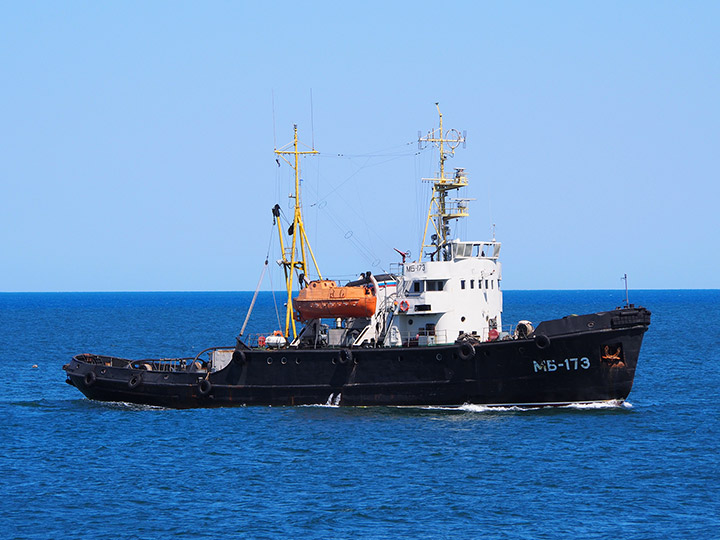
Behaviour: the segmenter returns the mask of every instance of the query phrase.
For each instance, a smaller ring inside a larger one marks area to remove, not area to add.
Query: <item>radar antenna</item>
[[[447,256],[447,247],[450,236],[449,220],[469,216],[466,203],[449,203],[447,197],[448,192],[467,186],[467,177],[463,168],[456,168],[453,176],[449,178],[445,176],[445,163],[448,158],[454,156],[455,149],[462,143],[465,148],[466,140],[466,132],[461,133],[455,129],[443,130],[443,116],[439,107],[439,103],[435,103],[439,117],[439,128],[429,131],[425,137],[418,136],[418,145],[421,150],[432,144],[439,148],[440,162],[439,176],[432,178],[422,178],[423,182],[433,182],[433,193],[429,208],[419,256],[420,262],[425,252],[425,248],[430,248],[429,253],[432,259],[437,255],[439,260],[441,250]],[[431,235],[431,244],[426,244],[427,231],[431,222],[436,232]]]

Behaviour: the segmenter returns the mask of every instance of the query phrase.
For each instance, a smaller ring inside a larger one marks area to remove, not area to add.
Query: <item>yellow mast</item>
[[[467,207],[462,201],[452,204],[448,204],[447,197],[447,191],[458,189],[467,185],[467,178],[462,169],[457,169],[455,174],[451,179],[444,176],[444,165],[449,156],[445,152],[445,142],[449,147],[449,154],[454,156],[454,151],[460,143],[465,143],[466,137],[454,129],[443,132],[443,118],[439,107],[439,103],[435,103],[439,116],[439,128],[429,131],[426,137],[418,137],[418,145],[422,149],[422,142],[438,144],[440,153],[440,168],[439,177],[421,179],[425,182],[433,182],[433,193],[429,208],[420,250],[419,261],[423,259],[425,248],[432,248],[431,257],[437,254],[439,259],[441,250],[448,245],[449,227],[448,222],[452,219],[468,216]],[[426,244],[427,230],[431,222],[435,230],[431,242]]]
[[[298,150],[299,143],[296,124],[294,124],[294,141],[279,149],[273,151],[295,170],[295,194],[288,197],[294,198],[294,213],[293,222],[288,231],[288,235],[292,235],[291,247],[288,253],[285,249],[282,231],[279,220],[279,210],[274,214],[278,222],[278,230],[282,253],[282,262],[285,272],[287,293],[285,337],[289,338],[291,325],[292,327],[293,338],[297,336],[292,304],[292,295],[294,270],[298,271],[303,280],[306,278],[308,266],[306,256],[306,248],[310,254],[319,278],[323,279],[306,234],[302,214],[300,191],[300,164],[299,159],[301,155],[319,153],[313,148],[309,150]],[[293,164],[285,155],[295,155]]]

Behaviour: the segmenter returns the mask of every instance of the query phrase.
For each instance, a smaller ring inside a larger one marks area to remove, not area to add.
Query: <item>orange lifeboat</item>
[[[299,292],[298,296],[293,300],[293,304],[298,313],[301,321],[320,318],[327,318],[370,317],[375,313],[377,300],[373,289],[363,286],[342,287],[337,285],[335,281],[329,280],[319,280],[311,282]]]

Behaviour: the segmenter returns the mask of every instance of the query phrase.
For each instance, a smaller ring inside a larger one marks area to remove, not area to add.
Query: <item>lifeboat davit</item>
[[[303,321],[320,318],[350,318],[370,317],[375,313],[377,300],[374,288],[365,286],[338,286],[334,280],[319,280],[311,282],[299,292],[298,296],[293,300],[293,304],[299,315],[299,319]]]

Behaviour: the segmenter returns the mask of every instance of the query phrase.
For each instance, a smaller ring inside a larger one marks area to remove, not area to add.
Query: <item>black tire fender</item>
[[[128,382],[128,386],[131,390],[137,388],[142,382],[142,376],[140,373],[136,373],[130,378]]]
[[[458,355],[461,360],[467,360],[475,356],[475,350],[472,344],[468,343],[469,342],[465,342],[460,345],[458,352]]]
[[[344,364],[352,360],[353,356],[352,351],[348,349],[342,349],[340,352],[339,359],[339,363]]]
[[[209,394],[212,389],[212,383],[208,380],[210,379],[202,379],[198,384],[198,390],[200,394],[204,396]]]
[[[90,372],[86,373],[83,379],[85,386],[89,387],[95,384],[95,383],[97,379],[96,375],[94,371],[88,371]]]
[[[547,335],[543,334],[539,334],[534,337],[535,344],[538,348],[542,350],[547,349],[551,344],[551,340]]]

